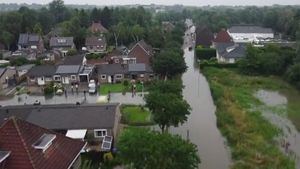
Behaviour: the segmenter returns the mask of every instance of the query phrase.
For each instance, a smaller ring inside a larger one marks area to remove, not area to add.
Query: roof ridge
[[[37,169],[36,168],[31,157],[31,155],[27,147],[27,145],[24,140],[20,131],[17,121],[17,120],[14,116],[10,118],[12,119],[12,120],[15,128],[19,137],[20,138],[22,143],[23,143],[23,146],[27,154],[31,165],[32,165],[33,169]]]

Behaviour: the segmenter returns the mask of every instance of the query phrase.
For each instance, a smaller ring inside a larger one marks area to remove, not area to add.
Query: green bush
[[[77,54],[77,50],[75,49],[69,49],[67,53],[68,56],[73,56]]]
[[[91,54],[87,54],[86,57],[87,60],[96,59],[103,58],[105,54],[101,53],[89,53]]]
[[[195,51],[196,53],[197,58],[200,59],[204,59],[208,60],[212,58],[216,57],[216,49],[212,48],[204,48],[200,46],[197,46]]]
[[[47,84],[44,89],[44,94],[46,95],[50,95],[54,93],[54,83],[49,83],[51,84]]]

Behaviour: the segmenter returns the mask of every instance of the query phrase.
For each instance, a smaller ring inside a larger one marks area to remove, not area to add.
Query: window
[[[61,81],[61,77],[59,76],[54,76],[54,80],[57,81]]]
[[[117,79],[122,79],[123,77],[123,75],[121,74],[116,74],[115,77]]]
[[[71,80],[76,80],[76,75],[71,75]]]
[[[144,78],[144,74],[140,74],[140,77],[143,78]]]
[[[94,132],[94,137],[97,138],[101,138],[106,136],[107,134],[107,129],[95,129]]]
[[[115,63],[119,63],[119,59],[115,59]]]
[[[101,75],[101,79],[106,79],[106,75]]]
[[[150,74],[149,76],[150,78],[154,78],[154,74]]]

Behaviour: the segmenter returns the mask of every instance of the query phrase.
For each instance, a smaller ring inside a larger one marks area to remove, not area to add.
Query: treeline
[[[48,8],[44,7],[43,8],[34,10],[27,7],[22,7],[16,11],[6,12],[0,13],[0,42],[6,45],[7,48],[12,50],[16,49],[16,44],[20,33],[36,33],[44,36],[49,35],[57,34],[61,36],[73,36],[74,38],[75,44],[78,49],[84,45],[85,38],[89,33],[88,28],[92,22],[101,22],[103,26],[109,30],[109,34],[107,34],[107,38],[110,45],[122,44],[127,45],[137,40],[144,39],[153,46],[158,48],[162,46],[164,42],[160,39],[164,36],[161,27],[160,18],[166,18],[163,14],[156,17],[149,11],[145,10],[143,7],[131,8],[121,8],[123,7],[110,8],[106,7],[102,8],[95,8],[90,10],[67,8],[62,0],[54,0],[53,2],[49,3]]]
[[[187,16],[191,17],[195,21],[197,25],[202,25],[204,24],[211,28],[214,32],[218,32],[220,29],[229,27],[236,24],[252,24],[259,25],[272,28],[276,32],[282,33],[283,38],[294,40],[296,39],[296,33],[299,29],[300,17],[300,6],[278,6],[260,7],[250,6],[248,7],[210,7],[192,10],[186,10],[182,12],[182,16]]]
[[[281,76],[288,81],[293,85],[300,89],[300,51],[290,48],[285,47],[281,47],[274,45],[269,45],[265,47],[261,48],[257,48],[250,45],[247,48],[246,57],[242,59],[238,62],[238,66],[242,73],[253,75],[274,75]]]

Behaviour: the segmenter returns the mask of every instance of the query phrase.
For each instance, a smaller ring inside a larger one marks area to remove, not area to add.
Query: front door
[[[63,77],[62,80],[63,84],[69,84],[70,82],[69,81],[69,77]]]

